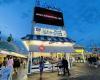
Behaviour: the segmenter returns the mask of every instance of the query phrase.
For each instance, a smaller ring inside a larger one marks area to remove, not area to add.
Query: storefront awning
[[[0,54],[5,55],[9,55],[19,57],[24,58],[28,58],[26,56],[15,52],[10,52],[2,50],[1,49]]]
[[[47,36],[34,35],[27,35],[21,39],[26,40],[36,40],[45,41],[58,42],[76,42],[71,39],[63,37],[59,37]]]

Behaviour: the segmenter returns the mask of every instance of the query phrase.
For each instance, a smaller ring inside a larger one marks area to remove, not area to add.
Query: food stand
[[[70,53],[72,53],[74,49],[73,48],[74,43],[70,40],[69,42],[67,38],[58,38],[57,37],[58,41],[56,40],[55,42],[53,38],[56,38],[54,37],[47,37],[47,40],[43,40],[42,38],[42,40],[38,40],[37,38],[37,40],[33,37],[37,37],[39,36],[34,35],[27,35],[27,36],[22,38],[24,44],[28,50],[29,51],[28,60],[28,74],[30,74],[34,72],[39,72],[39,62],[40,56],[43,56],[45,61],[45,64],[44,71],[53,71],[51,70],[56,71],[57,69],[57,62],[59,58],[66,57],[69,62],[69,57]],[[48,40],[48,38],[51,38],[51,41]],[[40,36],[39,37],[43,37],[44,36]],[[61,40],[63,41],[60,41]],[[70,68],[70,65],[69,66]]]

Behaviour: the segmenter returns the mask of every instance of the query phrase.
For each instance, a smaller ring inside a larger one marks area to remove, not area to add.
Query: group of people
[[[66,58],[62,58],[61,60],[60,58],[57,65],[59,69],[58,71],[58,75],[59,73],[62,69],[63,75],[66,75],[66,70],[68,74],[69,77],[70,75],[70,74],[68,66],[68,60],[67,62]],[[43,71],[44,67],[44,59],[42,55],[40,58],[40,67],[39,65],[40,69],[40,78],[42,78]]]
[[[22,63],[23,65],[24,68],[25,66],[25,64],[23,64],[25,61],[20,59],[20,58],[15,57],[11,56],[6,56],[8,57],[5,57],[1,65],[1,77],[2,79],[0,79],[1,80],[5,80],[5,79],[2,78],[6,77],[4,75],[3,77],[4,71],[5,70],[9,69],[9,73],[8,78],[10,78],[6,80],[11,80],[12,80],[12,75],[15,74],[17,75],[19,69]]]
[[[1,72],[0,76],[0,80],[12,80],[13,68],[13,60],[12,56],[10,56],[6,58],[5,56],[3,63],[1,65],[1,69],[0,74]]]
[[[61,74],[66,75],[66,70],[68,74],[69,77],[70,75],[70,74],[68,66],[68,60],[67,62],[66,58],[61,58],[63,59],[59,58],[58,65],[58,76],[60,72]]]
[[[98,67],[99,63],[98,64],[99,58],[96,56],[89,56],[87,59],[87,60],[89,64],[89,66],[95,65],[93,66]]]

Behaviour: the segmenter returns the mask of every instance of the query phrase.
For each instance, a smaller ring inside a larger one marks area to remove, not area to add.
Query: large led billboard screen
[[[34,12],[34,17],[33,21],[35,21],[37,23],[47,24],[52,25],[60,26],[64,26],[63,16],[62,12],[58,12],[58,11],[51,10],[44,8],[39,7],[35,7]]]

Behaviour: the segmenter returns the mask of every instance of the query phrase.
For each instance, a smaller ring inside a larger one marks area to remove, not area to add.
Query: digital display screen
[[[34,17],[33,21],[35,21],[37,23],[47,24],[50,25],[63,26],[64,26],[63,16],[62,12],[60,12],[56,11],[43,8],[39,7],[35,7],[34,12]]]

